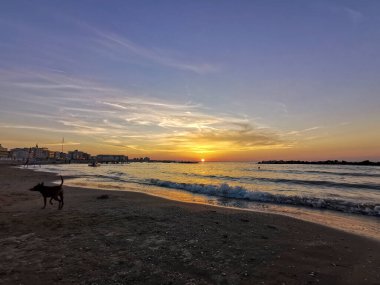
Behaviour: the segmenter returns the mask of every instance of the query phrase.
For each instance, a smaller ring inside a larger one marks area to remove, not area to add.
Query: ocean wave
[[[380,184],[370,183],[355,183],[341,182],[337,182],[322,180],[311,180],[293,179],[279,178],[257,177],[250,176],[234,177],[226,175],[205,175],[199,174],[191,173],[186,175],[190,176],[217,179],[233,181],[258,182],[280,183],[289,184],[293,184],[307,186],[317,186],[326,187],[345,188],[365,189],[376,190],[380,190]]]
[[[378,173],[370,173],[350,172],[336,172],[332,171],[314,170],[290,170],[282,169],[284,170],[274,169],[264,169],[262,168],[258,171],[263,172],[271,172],[278,173],[297,174],[303,175],[312,174],[323,175],[342,176],[363,177],[380,178],[380,174]],[[253,168],[249,169],[244,169],[242,170],[249,171],[256,171],[257,173],[258,169],[256,168]]]
[[[265,181],[279,183],[295,184],[302,185],[309,185],[318,186],[329,187],[348,188],[367,189],[376,190],[380,190],[380,186],[379,184],[369,183],[356,183],[338,182],[319,180],[302,180],[296,179],[274,178],[256,178],[254,179]]]
[[[380,205],[372,203],[358,203],[351,201],[328,198],[322,198],[303,196],[290,196],[279,194],[274,194],[266,192],[256,191],[250,191],[240,186],[230,186],[225,183],[218,185],[192,184],[186,183],[178,183],[170,181],[165,181],[157,179],[148,179],[147,184],[168,188],[177,189],[199,194],[228,198],[240,199],[258,202],[292,205],[314,208],[331,210],[349,213],[359,214],[371,216],[380,216]]]

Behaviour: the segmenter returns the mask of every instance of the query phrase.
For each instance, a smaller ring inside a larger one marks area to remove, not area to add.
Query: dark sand
[[[26,190],[42,180],[48,183],[58,179],[55,175],[11,168],[0,164],[0,284],[206,284],[380,284],[380,242],[318,225],[282,216],[182,203],[130,192],[105,191],[65,187],[65,205],[62,211],[57,210],[58,202],[42,211],[42,199],[39,193]],[[109,199],[96,199],[103,194],[109,195]]]

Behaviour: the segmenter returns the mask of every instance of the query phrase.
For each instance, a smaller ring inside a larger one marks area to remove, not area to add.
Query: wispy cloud
[[[167,67],[171,67],[180,70],[195,72],[195,73],[202,74],[215,72],[220,70],[220,68],[214,64],[206,62],[197,62],[193,60],[187,60],[179,57],[177,51],[174,56],[173,52],[165,51],[164,53],[161,49],[153,48],[148,48],[134,42],[126,37],[119,34],[104,31],[82,24],[82,26],[92,31],[97,37],[93,40],[104,49],[112,50],[114,56],[117,52],[121,56],[126,56],[127,53],[131,53],[147,60]]]
[[[363,21],[364,17],[363,13],[360,12],[360,11],[347,7],[343,7],[343,10],[351,21],[355,24],[358,24]]]
[[[265,148],[284,148],[291,147],[292,143],[278,132],[270,128],[258,127],[251,118],[230,114],[217,113],[198,104],[166,101],[151,97],[140,97],[124,90],[107,87],[96,82],[70,78],[62,74],[23,74],[21,81],[12,75],[7,78],[5,72],[0,82],[0,97],[3,103],[0,107],[0,111],[11,105],[16,116],[9,114],[0,116],[0,129],[19,129],[66,135],[70,140],[85,142],[89,144],[101,144],[127,151],[129,149],[140,152],[189,152],[244,151]],[[70,88],[59,88],[69,82]],[[31,87],[24,82],[37,82]],[[9,96],[7,90],[11,90],[13,96]],[[23,123],[19,122],[20,113],[22,118]]]
[[[360,11],[351,7],[345,6],[346,5],[341,5],[334,3],[327,2],[323,4],[318,2],[312,4],[320,4],[326,9],[338,16],[343,17],[347,20],[349,20],[352,24],[356,25],[360,23],[365,19],[365,15]]]
[[[80,142],[66,141],[64,141],[64,145],[67,146],[77,146],[81,144]],[[62,144],[62,142],[56,142],[52,143],[44,143],[45,146],[61,146]]]
[[[290,136],[299,135],[303,135],[305,133],[314,131],[318,130],[322,128],[321,126],[312,126],[314,127],[310,127],[305,129],[299,130],[295,130],[285,133],[287,135],[292,135]]]
[[[1,123],[0,126],[0,128],[7,129],[21,129],[26,130],[43,131],[57,133],[79,133],[78,131],[72,130],[66,130],[54,128],[36,126],[31,124],[32,125],[21,125],[9,123]]]

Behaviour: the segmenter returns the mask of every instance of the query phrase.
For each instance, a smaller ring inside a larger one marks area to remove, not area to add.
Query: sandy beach
[[[0,164],[0,284],[7,284],[380,284],[380,242],[318,225],[283,216],[176,202],[133,192],[111,191],[65,187],[65,207],[59,212],[57,202],[43,210],[41,194],[27,190],[42,180],[48,185],[60,179],[53,174],[18,169]],[[109,199],[98,199],[102,195],[107,194]]]

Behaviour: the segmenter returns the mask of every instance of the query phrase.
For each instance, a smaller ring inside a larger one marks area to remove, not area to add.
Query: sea
[[[261,164],[246,162],[208,162],[191,164],[183,163],[146,163],[110,164],[103,164],[99,167],[90,167],[86,164],[57,164],[34,167],[38,171],[54,172],[66,177],[65,184],[70,186],[111,190],[140,192],[173,200],[254,211],[291,216],[295,218],[313,222],[375,238],[380,240],[380,166],[331,165]]]

